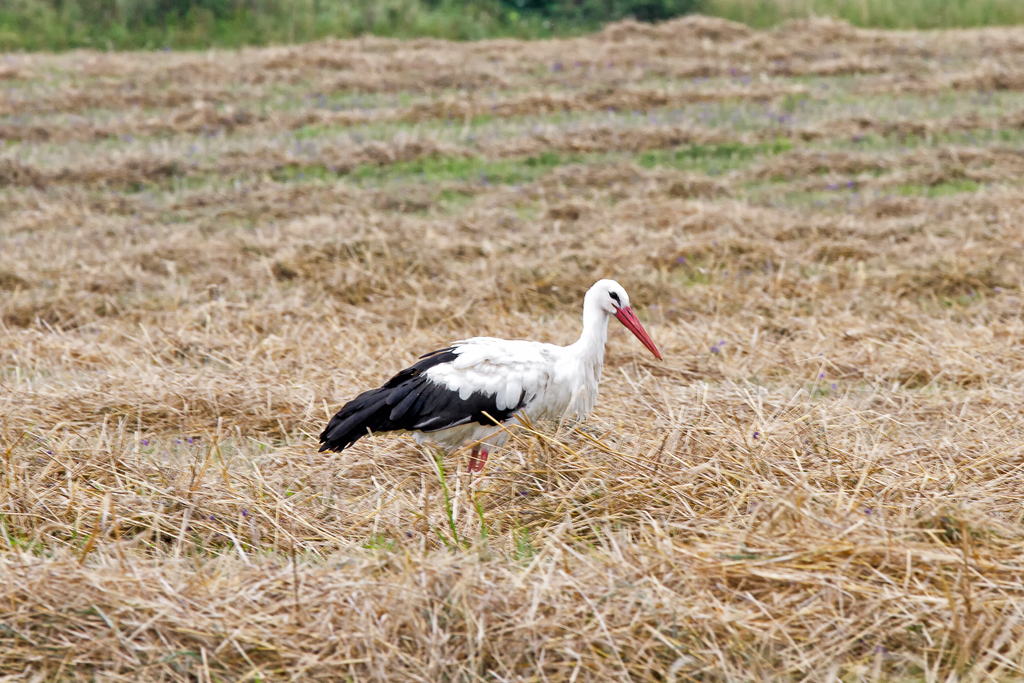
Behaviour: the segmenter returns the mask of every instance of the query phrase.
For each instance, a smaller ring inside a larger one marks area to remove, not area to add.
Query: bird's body
[[[660,355],[630,309],[625,291],[615,281],[601,280],[589,290],[584,302],[584,328],[579,341],[565,347],[539,342],[478,337],[456,342],[447,348],[429,353],[379,388],[362,393],[344,406],[334,417],[321,435],[321,450],[342,450],[370,432],[410,431],[420,443],[429,439],[451,450],[467,444],[475,444],[469,469],[481,469],[489,451],[504,444],[508,433],[497,425],[513,424],[523,415],[530,421],[553,420],[574,416],[585,417],[595,406],[602,369],[609,316],[615,315],[660,359]]]

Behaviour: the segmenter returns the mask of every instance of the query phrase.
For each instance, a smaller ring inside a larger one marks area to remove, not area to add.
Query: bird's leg
[[[488,449],[478,446],[474,446],[471,452],[469,466],[469,472],[472,473],[482,471],[489,455]]]

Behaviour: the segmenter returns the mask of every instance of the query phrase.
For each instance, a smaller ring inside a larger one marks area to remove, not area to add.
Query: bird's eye
[[[610,292],[610,296],[615,303],[621,305],[621,303],[620,298],[618,294],[614,292]]]

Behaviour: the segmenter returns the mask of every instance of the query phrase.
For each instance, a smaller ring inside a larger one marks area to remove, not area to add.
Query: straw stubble
[[[1024,664],[1021,474],[1022,213],[1018,31],[1002,29],[935,34],[862,31],[830,21],[795,22],[768,33],[698,16],[654,28],[626,21],[592,37],[537,43],[358,40],[207,54],[11,55],[16,73],[2,103],[10,143],[0,159],[0,416],[0,674],[16,680],[659,680],[1015,678]],[[619,327],[612,327],[598,408],[587,423],[520,427],[478,483],[467,478],[464,452],[444,460],[407,438],[366,438],[341,454],[318,454],[315,436],[340,403],[450,340],[480,334],[568,343],[578,335],[582,293],[605,275],[622,281],[666,360],[657,364]]]

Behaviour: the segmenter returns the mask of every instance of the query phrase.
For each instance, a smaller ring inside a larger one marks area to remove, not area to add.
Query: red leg
[[[472,449],[469,464],[469,472],[472,473],[482,471],[489,455],[489,451],[484,448],[477,446]]]
[[[480,454],[477,471],[482,472],[489,456],[489,452],[486,448],[482,448]]]

